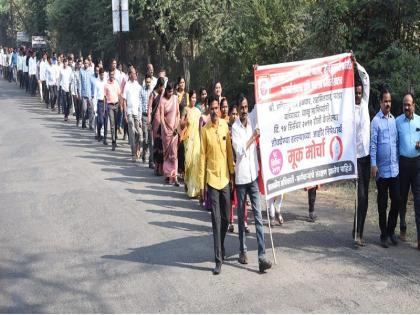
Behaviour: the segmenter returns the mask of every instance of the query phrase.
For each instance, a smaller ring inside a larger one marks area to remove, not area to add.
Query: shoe
[[[395,234],[393,234],[390,236],[390,240],[392,244],[392,245],[396,246],[398,243],[397,239]]]
[[[115,151],[116,145],[115,143],[112,143],[112,151]]]
[[[384,248],[388,248],[388,244],[386,239],[381,239],[381,241],[380,242],[382,247]]]
[[[275,215],[275,219],[276,219],[279,225],[283,225],[284,221],[284,220],[281,214],[280,213],[276,213]]]
[[[238,260],[239,263],[244,264],[248,264],[248,260],[246,252],[240,252]]]
[[[108,145],[108,143],[105,139],[103,142],[104,145]]]
[[[152,162],[153,163],[149,163],[149,167],[150,169],[154,169],[155,167],[154,163]]]
[[[98,142],[99,142],[103,141],[103,137],[101,136],[98,137]]]
[[[178,181],[176,181],[172,184],[176,187],[180,187],[180,185]]]
[[[355,245],[360,246],[358,247],[362,247],[366,246],[366,245],[362,238],[361,237],[357,237],[356,242],[355,240]]]
[[[272,265],[270,261],[264,258],[263,259],[259,259],[259,271],[262,273],[266,272],[265,271],[265,270],[270,269]]]
[[[247,234],[251,233],[250,228],[247,226],[245,226],[245,233]]]
[[[274,218],[270,218],[269,223],[270,221],[270,226],[272,227],[276,226],[276,220],[275,222]]]
[[[309,221],[311,222],[315,222],[317,218],[317,216],[314,212],[310,212],[309,215]]]
[[[86,129],[86,125],[83,125],[82,123],[82,129]]]
[[[214,269],[213,270],[213,275],[219,275],[221,272],[221,263],[216,263],[216,265]]]
[[[228,231],[231,233],[235,232],[234,231],[234,225],[232,224],[230,224],[228,228]]]
[[[400,231],[400,235],[399,237],[402,242],[406,242],[407,241],[406,232],[407,231]]]
[[[127,140],[127,138],[125,134],[124,133],[123,140]]]

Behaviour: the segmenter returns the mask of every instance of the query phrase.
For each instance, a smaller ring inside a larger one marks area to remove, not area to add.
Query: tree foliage
[[[30,35],[47,34],[51,47],[58,50],[84,54],[91,52],[98,58],[109,58],[118,55],[127,62],[135,63],[143,71],[146,62],[152,62],[157,68],[165,67],[172,78],[179,74],[185,74],[192,87],[208,86],[216,80],[222,80],[226,96],[233,97],[239,92],[253,93],[253,65],[276,63],[324,56],[352,50],[360,63],[364,65],[371,76],[372,88],[371,98],[372,110],[376,110],[378,105],[378,91],[385,83],[395,92],[394,99],[398,101],[406,90],[418,92],[420,88],[420,2],[416,0],[236,0],[130,0],[130,32],[122,35],[124,49],[120,50],[118,44],[119,37],[112,33],[112,21],[111,0],[0,0],[0,42],[10,42],[15,31],[26,30]],[[10,10],[10,3],[15,3],[15,9]]]

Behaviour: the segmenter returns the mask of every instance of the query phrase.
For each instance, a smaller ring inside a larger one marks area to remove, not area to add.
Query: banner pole
[[[275,265],[277,265],[277,263],[275,251],[273,239],[272,235],[272,231],[270,221],[269,211],[268,206],[267,200],[268,199],[264,198],[265,200],[267,215],[269,231],[270,236],[271,244],[273,255]]]
[[[356,177],[355,182],[355,212],[354,233],[354,240],[356,243],[357,239],[357,223],[358,219],[357,212],[358,194],[358,181]]]

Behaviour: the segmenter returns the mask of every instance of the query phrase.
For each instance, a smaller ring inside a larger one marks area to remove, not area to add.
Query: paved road
[[[129,161],[128,144],[118,148],[116,152],[95,142],[92,133],[62,121],[62,117],[45,109],[36,99],[28,97],[15,86],[0,80],[0,87],[0,302],[0,312],[67,313],[191,312],[252,313],[279,312],[418,312],[420,308],[420,253],[405,244],[385,250],[377,246],[377,227],[367,227],[369,246],[360,250],[354,248],[349,237],[351,214],[335,209],[319,194],[320,221],[314,224],[306,221],[305,195],[301,192],[288,195],[285,205],[286,225],[273,231],[278,263],[268,274],[258,275],[255,234],[251,234],[248,244],[250,264],[245,267],[237,263],[238,234],[230,234],[227,239],[227,253],[229,257],[219,276],[213,276],[211,223],[209,213],[199,210],[195,201],[187,200],[181,190],[166,186],[143,165],[134,165]]]

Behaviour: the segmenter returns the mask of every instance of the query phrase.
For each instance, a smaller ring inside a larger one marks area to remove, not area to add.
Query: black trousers
[[[80,121],[82,118],[82,100],[78,97],[75,95],[73,95],[73,100],[75,108],[76,118],[76,125],[78,126]]]
[[[378,193],[377,197],[378,209],[379,221],[379,225],[381,232],[381,240],[386,240],[389,236],[394,235],[396,224],[397,222],[400,204],[400,190],[399,177],[383,178],[379,178],[376,182]],[[391,200],[391,207],[387,218],[388,195]]]
[[[417,239],[420,240],[420,157],[414,158],[408,158],[401,156],[399,161],[400,173],[400,185],[401,205],[399,214],[400,218],[400,231],[406,231],[407,227],[406,220],[406,212],[408,196],[411,187],[412,192],[414,201],[415,216],[417,232]]]
[[[211,212],[212,220],[212,224],[214,244],[215,262],[218,263],[222,263],[223,259],[222,255],[222,251],[224,251],[224,242],[228,227],[230,214],[230,192],[229,185],[220,190],[214,188],[208,185],[208,191],[211,203],[212,213]]]
[[[357,215],[357,222],[356,220],[356,215],[354,219],[353,232],[353,237],[354,235],[355,229],[358,236],[363,237],[364,226],[368,208],[368,195],[371,169],[370,156],[362,157],[357,159],[358,182],[358,186]]]
[[[27,93],[29,90],[29,74],[28,72],[24,72],[23,75],[24,87]]]
[[[42,81],[42,85],[43,99],[47,107],[48,107],[49,101],[49,89],[47,88],[46,81]]]
[[[30,91],[29,91],[32,96],[35,96],[36,93],[37,83],[36,75],[31,75],[30,78]]]
[[[308,197],[309,213],[313,213],[314,212],[314,208],[316,199],[316,195],[317,187],[314,187],[307,190],[308,192]]]

